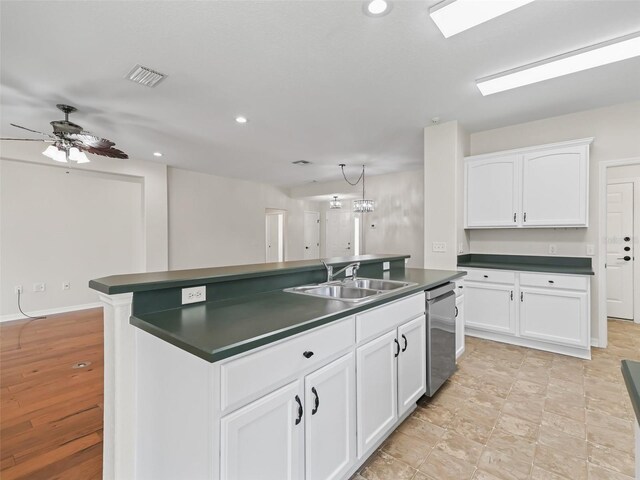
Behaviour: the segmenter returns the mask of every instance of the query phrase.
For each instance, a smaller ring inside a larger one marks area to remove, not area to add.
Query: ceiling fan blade
[[[104,156],[112,158],[127,159],[129,158],[127,154],[120,150],[115,148],[109,147],[94,147],[84,144],[78,142],[74,142],[74,146],[75,146],[80,150],[97,155]]]
[[[79,143],[88,147],[102,149],[113,147],[115,143],[107,139],[101,138],[87,132],[82,132],[80,133],[73,133],[65,135],[63,137],[75,143]]]
[[[35,139],[15,138],[0,138],[0,140],[22,141],[27,141],[46,142],[53,142],[53,140],[39,139]]]
[[[14,124],[11,123],[10,125],[15,127],[35,133],[48,137],[52,138],[56,138],[53,135],[41,132],[34,130],[21,126]]]

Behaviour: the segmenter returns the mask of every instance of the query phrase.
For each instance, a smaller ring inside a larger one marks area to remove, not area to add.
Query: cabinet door
[[[515,309],[515,293],[513,285],[485,284],[465,282],[465,325],[469,328],[507,334],[516,334]]]
[[[542,153],[535,153],[525,154],[523,158],[523,226],[563,226],[567,225],[588,226],[588,146],[580,146],[547,151]]]
[[[590,342],[590,321],[588,313],[588,300],[586,292],[541,289],[521,287],[522,298],[520,302],[520,337],[546,341],[571,346],[588,347]]]
[[[296,425],[300,416],[298,400],[302,402],[302,390],[298,380],[226,416],[221,419],[221,478],[228,480],[252,480],[256,479],[293,480],[304,478],[303,463],[304,415]]]
[[[464,314],[464,295],[459,295],[461,296],[456,297],[456,359],[460,357],[464,351],[465,347],[465,335],[464,331],[465,327]]]
[[[398,400],[399,416],[408,411],[426,391],[426,327],[425,316],[423,315],[398,327],[398,339],[401,349],[398,359]]]
[[[396,329],[359,347],[356,351],[357,372],[356,376],[357,392],[357,427],[358,457],[361,458],[365,452],[381,439],[397,420],[397,367],[396,356],[397,348]]]
[[[465,164],[466,189],[465,212],[465,227],[516,227],[521,219],[519,214],[520,190],[519,156],[513,155],[481,160],[468,160]]]
[[[327,480],[343,478],[356,459],[355,370],[355,360],[354,353],[349,353],[305,378],[305,401],[306,405],[305,440],[305,480]]]

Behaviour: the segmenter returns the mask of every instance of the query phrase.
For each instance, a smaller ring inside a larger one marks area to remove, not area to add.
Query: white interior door
[[[633,182],[611,184],[607,185],[607,315],[615,318],[633,319],[634,268],[633,213],[634,197]]]
[[[335,257],[350,256],[354,255],[354,251],[353,247],[354,239],[353,216],[351,212],[327,212],[326,232],[327,244],[326,257]]]
[[[283,219],[284,215],[281,213],[267,213],[266,216],[266,263],[281,262],[284,260]]]
[[[319,212],[304,212],[304,259],[315,259],[319,258],[320,234],[320,216]]]

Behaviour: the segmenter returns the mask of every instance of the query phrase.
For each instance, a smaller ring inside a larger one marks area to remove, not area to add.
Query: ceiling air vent
[[[127,74],[126,78],[136,83],[149,87],[154,87],[166,77],[166,75],[151,69],[138,64]]]
[[[311,164],[311,162],[304,160],[300,160],[292,162],[292,164],[296,165],[300,165],[302,166]]]

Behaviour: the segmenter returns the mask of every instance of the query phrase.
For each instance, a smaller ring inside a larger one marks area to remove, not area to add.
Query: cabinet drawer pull
[[[552,280],[549,280],[548,283],[552,284],[556,283]]]
[[[400,345],[397,339],[394,339],[394,341],[396,345],[396,352],[394,356],[397,357],[398,357],[399,354],[401,349],[400,346]]]
[[[484,278],[489,278],[488,275],[483,275]]]
[[[402,352],[404,352],[406,351],[408,346],[408,342],[406,337],[403,333],[402,336],[402,337],[404,341],[404,349],[403,347]],[[457,307],[456,306],[456,311],[457,311]],[[456,317],[457,315],[457,313],[456,312]]]
[[[296,420],[295,421],[295,425],[298,425],[301,421],[303,414],[303,409],[301,401],[298,395],[295,396],[295,401],[297,402],[298,406],[298,416]]]
[[[312,410],[312,415],[314,415],[317,413],[319,406],[319,397],[317,391],[315,387],[311,387],[313,388],[311,390],[315,397],[314,403],[314,407]]]
[[[304,357],[308,359],[309,358],[313,356],[314,354],[314,352],[310,351],[305,351],[303,354]]]

